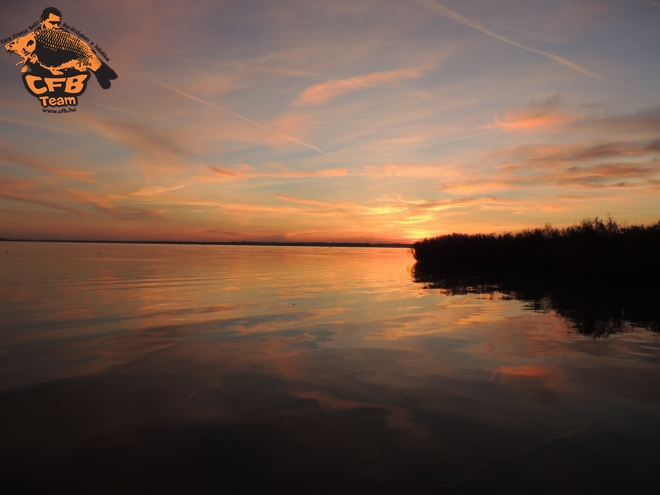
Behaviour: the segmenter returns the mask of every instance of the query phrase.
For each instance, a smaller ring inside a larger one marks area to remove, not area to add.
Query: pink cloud
[[[568,122],[575,121],[578,117],[561,109],[561,99],[559,95],[551,97],[539,104],[533,104],[521,110],[512,110],[505,112],[504,118],[494,117],[495,122],[486,128],[497,128],[507,132],[518,132],[533,131],[550,128],[557,127]]]
[[[16,164],[30,169],[42,171],[53,175],[65,177],[76,182],[95,182],[93,178],[94,172],[89,171],[79,171],[69,169],[58,163],[52,163],[55,161],[50,157],[43,157],[25,153],[7,144],[0,141],[0,165],[12,164]]]
[[[271,178],[276,179],[305,178],[317,178],[338,177],[359,175],[361,174],[349,174],[346,168],[339,168],[307,171],[303,170],[292,170],[281,163],[269,164],[269,170],[254,170],[251,166],[244,164],[237,170],[232,170],[225,167],[220,167],[213,165],[207,165],[211,170],[220,176],[211,178],[207,177],[200,177],[199,179],[204,182],[224,182],[230,180],[243,180]]]
[[[311,86],[301,93],[296,102],[297,105],[320,105],[325,103],[331,99],[349,92],[380,84],[394,82],[402,80],[420,78],[422,74],[421,70],[408,68],[399,70],[378,72],[373,73],[340,80],[332,80]]]

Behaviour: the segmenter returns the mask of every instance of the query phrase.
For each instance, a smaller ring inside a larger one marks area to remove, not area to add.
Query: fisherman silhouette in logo
[[[25,72],[29,69],[30,73],[40,76],[67,76],[85,73],[89,70],[93,72],[102,88],[107,90],[111,85],[111,81],[119,76],[104,62],[100,59],[89,45],[74,35],[61,28],[61,12],[52,6],[43,10],[40,20],[40,26],[36,30],[9,43],[4,47],[8,52],[15,53],[23,58],[17,65],[21,63],[25,64],[21,72]]]
[[[57,9],[53,7],[49,7],[43,10],[40,20],[40,29],[59,29],[61,25],[61,12]]]

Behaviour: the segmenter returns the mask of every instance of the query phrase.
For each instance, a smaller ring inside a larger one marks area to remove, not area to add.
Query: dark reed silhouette
[[[580,224],[562,229],[547,226],[514,234],[491,235],[472,235],[454,234],[416,242],[412,249],[417,262],[413,270],[414,279],[432,289],[439,289],[450,295],[471,293],[484,294],[499,294],[523,301],[531,311],[553,311],[565,319],[580,333],[598,338],[640,327],[660,332],[660,307],[656,304],[660,293],[654,279],[660,272],[660,222],[649,226],[620,225],[610,219],[584,219]]]
[[[550,225],[517,233],[464,235],[456,233],[415,242],[412,248],[415,260],[426,268],[450,269],[461,268],[516,269],[567,275],[591,280],[634,281],[646,281],[660,273],[660,222],[648,226],[619,224],[611,218],[604,220],[597,218],[587,219],[576,225],[561,229],[554,228]]]

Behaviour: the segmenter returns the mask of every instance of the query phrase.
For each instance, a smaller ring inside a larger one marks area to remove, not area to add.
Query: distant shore
[[[294,247],[348,247],[355,248],[359,247],[376,248],[412,248],[414,244],[394,243],[367,243],[333,242],[270,242],[248,241],[170,241],[136,240],[137,241],[119,240],[81,240],[25,239],[14,239],[0,238],[0,242],[26,242],[49,243],[75,243],[98,244],[141,244],[164,245],[220,245],[243,246],[263,246]]]

